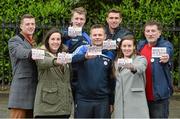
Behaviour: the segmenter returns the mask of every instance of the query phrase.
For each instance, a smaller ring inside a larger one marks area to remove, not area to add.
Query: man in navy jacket
[[[82,28],[82,35],[78,36],[75,35],[77,34],[72,35],[74,34],[69,34],[68,31],[69,26],[65,28],[62,30],[62,34],[63,44],[65,44],[68,48],[68,52],[71,53],[75,51],[78,47],[82,45],[86,45],[91,44],[90,38],[88,34],[84,31],[84,27],[86,20],[87,10],[82,7],[76,7],[78,8],[74,8],[71,12],[71,17],[70,26],[74,28]],[[77,67],[76,67],[73,65],[72,64],[73,76],[71,81],[73,94],[73,99],[75,96],[76,86],[78,78],[77,73]]]
[[[74,9],[73,9],[71,13],[71,17],[70,26],[66,27],[67,28],[62,29],[62,35],[63,43],[68,47],[68,51],[71,53],[75,51],[79,46],[84,45],[90,44],[90,38],[86,32],[84,31],[84,27],[86,20],[87,10],[82,7],[78,7]],[[74,29],[77,28],[82,28],[82,35],[78,36],[80,35],[74,34],[69,34],[68,31],[68,27],[73,27]]]
[[[114,56],[112,52],[107,50],[102,50],[102,54],[94,56],[95,55],[89,55],[87,51],[88,51],[88,47],[87,45],[83,45],[78,48],[77,49],[74,53],[74,55],[72,59],[72,63],[76,64],[78,67],[78,79],[76,95],[76,103],[77,103],[75,107],[75,118],[110,118],[110,111],[112,108],[113,102],[113,98],[114,80],[111,79],[111,73],[112,67],[111,69],[112,63],[112,59],[113,61]],[[101,25],[94,25],[93,27],[92,25],[90,32],[90,36],[92,40],[92,44],[93,46],[102,47],[103,41],[104,41],[106,37],[104,29],[105,28]]]
[[[121,11],[120,11],[117,9],[113,8],[111,9],[107,12],[107,16],[106,19],[107,25],[105,26],[105,30],[107,35],[106,39],[109,39],[116,40],[117,43],[119,43],[122,37],[126,36],[127,35],[132,34],[132,32],[131,32],[127,29],[123,27],[122,26],[121,24],[123,19]]]
[[[107,23],[105,27],[105,31],[107,35],[106,38],[106,40],[110,39],[116,41],[117,45],[118,45],[118,44],[124,36],[131,34],[133,35],[134,34],[127,29],[123,27],[122,26],[121,24],[123,19],[122,14],[122,12],[117,9],[113,8],[111,9],[107,12],[106,23]],[[116,56],[116,50],[112,50],[112,51]]]
[[[152,118],[168,118],[169,110],[169,98],[172,94],[173,90],[172,85],[171,73],[173,52],[173,48],[172,44],[163,37],[161,35],[162,30],[161,25],[157,22],[152,20],[147,22],[146,23],[144,29],[144,34],[146,39],[140,41],[137,48],[141,55],[145,56],[147,60],[148,63],[146,71],[146,93],[148,104],[151,119]],[[152,57],[152,48],[155,48],[153,47],[166,48],[166,53],[159,57],[161,58]]]

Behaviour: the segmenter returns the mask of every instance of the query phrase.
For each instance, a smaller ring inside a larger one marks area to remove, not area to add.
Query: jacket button
[[[151,62],[154,62],[154,58],[151,58]]]

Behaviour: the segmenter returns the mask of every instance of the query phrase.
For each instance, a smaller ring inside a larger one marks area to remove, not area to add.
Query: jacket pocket
[[[53,105],[57,103],[58,103],[59,99],[58,92],[58,88],[54,87],[48,88],[44,87],[42,90],[42,100],[45,104],[46,103]]]
[[[145,90],[142,88],[131,88],[131,91],[134,92],[143,92]]]
[[[14,78],[19,79],[23,79],[33,77],[32,72],[24,72],[20,73],[16,73],[14,76]]]

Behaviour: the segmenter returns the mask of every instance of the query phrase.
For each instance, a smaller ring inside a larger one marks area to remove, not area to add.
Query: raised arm
[[[8,45],[9,51],[12,56],[17,58],[18,59],[24,59],[31,58],[31,48],[29,48],[26,46],[25,45],[23,42],[25,42],[23,40],[17,37],[14,37],[8,41]]]

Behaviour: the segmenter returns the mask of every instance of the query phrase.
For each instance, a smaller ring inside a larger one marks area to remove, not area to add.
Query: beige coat
[[[116,79],[115,98],[115,102],[114,106],[115,106],[114,114],[115,118],[149,118],[149,113],[146,99],[145,92],[145,72],[147,63],[145,58],[141,56],[134,56],[133,59],[133,64],[134,66],[137,71],[136,73],[132,73],[129,69],[125,69],[125,68],[118,70],[117,63],[118,62],[115,62],[115,66],[116,72],[115,71]]]
[[[34,116],[38,116],[55,115],[69,115],[71,114],[72,102],[72,93],[70,85],[70,69],[69,64],[63,65],[64,70],[59,66],[54,64],[53,62],[54,58],[50,53],[46,53],[44,60],[39,60],[37,61],[38,73],[38,78],[39,80],[36,93],[34,108]]]

